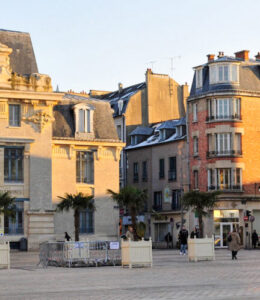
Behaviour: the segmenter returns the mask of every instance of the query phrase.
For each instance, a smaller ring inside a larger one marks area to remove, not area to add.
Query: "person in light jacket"
[[[237,233],[235,228],[234,228],[232,233],[230,233],[228,237],[229,245],[229,249],[232,253],[232,260],[237,260],[237,253],[240,249],[241,248],[240,243],[240,237],[238,233]]]

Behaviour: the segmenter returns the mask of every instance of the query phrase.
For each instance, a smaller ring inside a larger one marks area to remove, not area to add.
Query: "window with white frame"
[[[238,74],[239,70],[239,66],[236,64],[228,63],[224,63],[226,64],[218,64],[210,65],[209,70],[210,84],[223,83],[231,82],[236,83],[238,82],[238,78],[239,78]]]
[[[217,119],[240,119],[240,99],[238,98],[219,98],[215,99],[209,99],[208,102],[208,120]]]
[[[9,104],[9,126],[16,127],[22,126],[21,125],[21,120],[20,105],[16,104]]]
[[[77,183],[82,183],[93,184],[94,182],[94,157],[93,152],[89,151],[77,151],[76,154],[76,179]]]
[[[217,169],[217,185],[218,189],[223,190],[232,188],[231,187],[231,169],[229,168],[224,168],[222,169]]]
[[[90,234],[94,233],[94,211],[92,210],[87,209],[85,210],[80,211],[80,233],[85,233]]]
[[[232,134],[230,133],[218,133],[215,135],[216,143],[216,150],[218,154],[226,154],[230,152],[232,147]]]
[[[76,133],[81,134],[88,133],[92,133],[93,131],[93,118],[94,108],[90,105],[82,103],[80,103],[74,106],[75,122],[75,129]]]
[[[198,104],[197,103],[193,103],[192,106],[193,118],[193,122],[197,122],[198,121],[197,114],[197,108]]]
[[[218,168],[216,169],[208,169],[208,190],[241,190],[242,188],[242,169],[240,168]]]
[[[200,88],[202,87],[203,79],[203,69],[201,68],[197,69],[196,70],[196,88]]]
[[[195,136],[193,138],[193,155],[196,156],[198,155],[198,138],[199,137]]]

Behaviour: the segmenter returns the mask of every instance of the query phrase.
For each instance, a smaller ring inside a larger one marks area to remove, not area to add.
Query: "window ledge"
[[[21,126],[7,126],[8,129],[16,129],[21,128]]]
[[[240,119],[235,119],[229,118],[231,119],[218,119],[206,120],[205,124],[206,123],[210,123],[225,122],[235,122],[240,123],[244,122]]]
[[[8,182],[4,181],[4,186],[9,186],[16,185],[23,186],[24,184],[24,182],[18,182],[12,181]]]
[[[84,183],[76,182],[76,186],[83,186],[94,187],[94,183]]]

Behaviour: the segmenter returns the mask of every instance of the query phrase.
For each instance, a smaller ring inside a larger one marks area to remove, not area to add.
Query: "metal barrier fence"
[[[121,265],[121,251],[120,242],[102,241],[89,241],[85,242],[45,242],[40,245],[39,262],[43,267],[52,266],[69,266],[67,267],[76,266],[90,266]]]

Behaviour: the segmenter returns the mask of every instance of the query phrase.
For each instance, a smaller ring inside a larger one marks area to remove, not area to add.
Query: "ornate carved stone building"
[[[0,31],[0,163],[0,192],[9,191],[16,199],[16,219],[14,223],[9,219],[1,216],[0,228],[11,242],[18,242],[22,236],[28,238],[28,248],[37,248],[41,241],[63,237],[65,231],[72,235],[74,230],[72,213],[61,214],[55,212],[55,206],[58,201],[58,196],[62,196],[66,193],[74,193],[81,192],[95,195],[96,212],[81,212],[80,237],[107,238],[113,239],[117,237],[118,219],[118,210],[106,193],[107,188],[117,190],[119,185],[119,162],[120,152],[123,145],[118,139],[109,103],[87,99],[86,97],[52,92],[51,77],[38,73],[32,47],[25,54],[31,53],[29,58],[24,56],[24,47],[19,48],[19,41],[23,40],[27,46],[31,46],[29,34],[16,32]],[[19,60],[25,59],[29,63],[23,66]],[[28,64],[36,73],[28,73]]]

